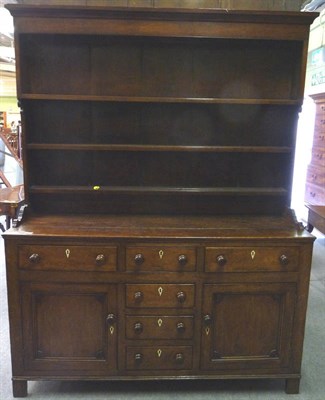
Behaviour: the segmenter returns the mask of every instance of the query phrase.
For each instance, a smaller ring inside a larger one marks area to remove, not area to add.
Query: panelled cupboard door
[[[67,284],[60,285],[54,284],[36,284],[32,283],[22,285],[22,304],[24,316],[24,346],[25,350],[24,357],[25,367],[32,370],[50,371],[60,375],[69,370],[70,375],[74,370],[78,374],[91,369],[93,375],[101,371],[115,370],[117,366],[116,356],[117,334],[116,305],[116,289],[113,285]]]
[[[201,369],[221,369],[236,370],[243,369],[248,370],[259,369],[285,368],[290,366],[291,342],[295,300],[295,284],[289,283],[253,283],[244,285],[238,284],[220,285],[207,284],[204,288],[203,318],[202,325],[202,342]]]

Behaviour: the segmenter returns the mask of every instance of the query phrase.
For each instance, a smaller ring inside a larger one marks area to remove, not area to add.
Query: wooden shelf
[[[104,95],[100,96],[96,95],[72,94],[49,94],[35,93],[31,94],[27,93],[22,93],[19,99],[34,100],[72,101],[111,102],[145,103],[184,103],[219,104],[268,105],[301,105],[302,103],[300,99],[272,99],[260,98],[262,99],[254,98],[222,98],[182,97],[146,96],[112,96]]]
[[[195,146],[173,145],[149,145],[128,144],[124,145],[120,144],[58,144],[32,143],[27,145],[27,148],[31,150],[39,150],[86,151],[130,151],[139,152],[137,151],[146,152],[201,152],[224,153],[289,153],[293,150],[289,147],[271,146]]]
[[[112,33],[86,29],[82,35],[69,31],[59,32],[22,31],[20,39],[20,62],[25,66],[20,78],[18,94],[25,116],[25,143],[27,200],[35,210],[54,212],[74,210],[73,198],[81,193],[82,213],[102,201],[99,212],[159,213],[166,214],[216,213],[249,212],[277,214],[289,205],[296,122],[302,102],[302,88],[303,72],[300,66],[305,45],[303,41],[288,37],[288,30],[282,38],[273,36],[274,24],[271,36],[263,36],[264,40],[258,40],[244,32],[232,38],[216,32],[204,37],[193,36],[193,25],[189,36],[184,30],[183,13],[177,14],[169,10],[168,15],[176,19],[180,35],[142,33],[129,35],[125,31]],[[204,12],[199,16],[210,19],[212,14]],[[264,33],[265,22],[260,26]],[[101,187],[94,191],[92,185]],[[166,204],[161,204],[160,194]],[[190,14],[195,20],[198,14]]]
[[[217,187],[213,188],[205,187],[200,188],[196,187],[178,188],[180,187],[171,187],[135,186],[92,186],[94,187],[86,186],[35,186],[30,187],[30,192],[34,194],[39,193],[47,194],[64,193],[72,193],[76,195],[87,193],[91,193],[98,194],[102,192],[106,193],[137,194],[186,194],[193,195],[191,194],[208,195],[237,195],[242,196],[251,195],[282,196],[287,194],[287,191],[283,188],[271,188],[267,187],[263,188],[249,187]]]

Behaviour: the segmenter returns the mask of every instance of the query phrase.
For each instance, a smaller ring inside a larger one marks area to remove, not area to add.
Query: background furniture
[[[25,192],[28,210],[21,225],[5,233],[13,372],[13,391],[15,396],[26,396],[28,379],[176,379],[285,378],[287,393],[298,393],[313,238],[299,226],[289,209],[297,117],[302,103],[309,26],[316,14],[186,10],[133,9],[13,6],[7,6],[14,16],[19,98],[23,111]]]
[[[10,229],[12,219],[15,219],[21,206],[23,205],[24,201],[24,189],[22,184],[17,186],[13,187],[0,188],[0,215],[6,215],[6,229]],[[1,223],[0,225],[0,229],[5,232],[5,229]]]
[[[319,206],[315,205],[307,204],[308,212],[308,223],[307,230],[312,233],[313,228],[316,227],[320,232],[325,233],[325,207],[323,206]]]
[[[325,100],[324,93],[311,95],[316,104],[316,110],[314,134],[311,161],[308,167],[305,200],[309,209],[308,226],[308,230],[311,231],[315,227],[324,233],[325,195]]]

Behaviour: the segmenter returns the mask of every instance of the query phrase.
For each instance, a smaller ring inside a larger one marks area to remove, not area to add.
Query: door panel
[[[73,285],[27,284],[22,287],[25,339],[25,366],[32,369],[53,370],[64,370],[68,369],[79,371],[90,368],[94,371],[99,370],[116,370],[116,341],[117,335],[115,311],[116,307],[116,298],[115,287],[104,285]]]
[[[203,369],[272,368],[289,366],[290,358],[291,339],[295,297],[295,284],[265,284],[261,283],[244,285],[237,284],[225,285],[205,285],[204,295],[202,331],[202,351],[201,364]]]

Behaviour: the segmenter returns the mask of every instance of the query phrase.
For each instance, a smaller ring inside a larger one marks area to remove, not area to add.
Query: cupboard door
[[[202,369],[221,369],[242,370],[286,367],[290,366],[291,340],[295,301],[295,284],[287,283],[257,283],[255,284],[205,285],[204,292],[202,331],[202,344],[201,365]]]
[[[79,374],[90,369],[94,375],[98,371],[116,370],[116,355],[117,326],[116,311],[116,291],[114,286],[73,284],[66,285],[44,284],[32,284],[25,284],[22,289],[22,305],[24,317],[23,323],[25,352],[24,357],[26,367],[33,370],[53,371],[57,374],[63,373],[67,369],[71,375],[75,371]]]

